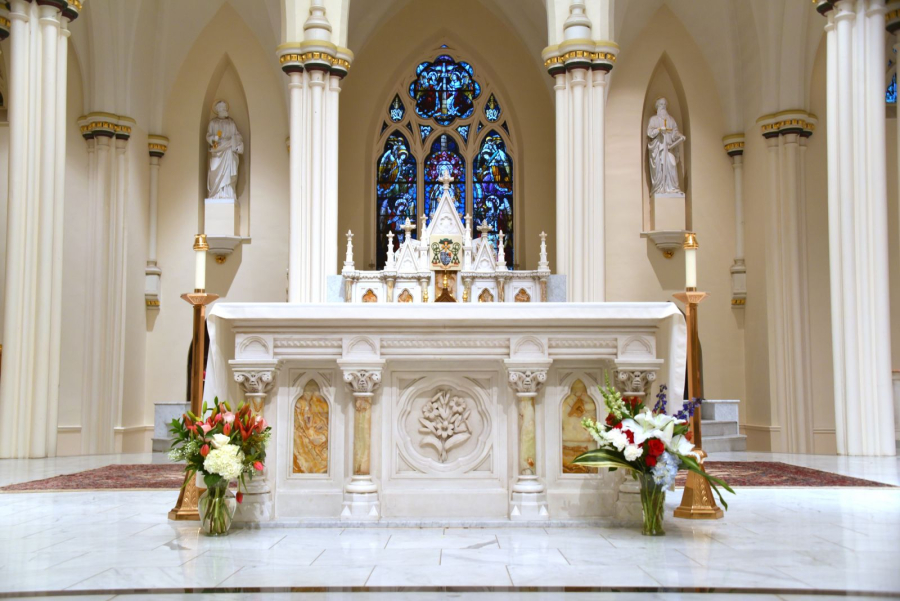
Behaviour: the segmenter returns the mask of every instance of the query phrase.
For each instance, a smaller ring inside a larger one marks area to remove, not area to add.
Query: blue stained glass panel
[[[377,269],[383,269],[387,255],[388,231],[394,231],[394,250],[398,249],[403,232],[401,226],[407,217],[415,224],[417,219],[417,197],[416,193],[417,171],[416,159],[412,154],[406,137],[401,132],[393,132],[385,143],[384,150],[377,160],[376,189],[376,196],[378,216],[377,233]]]
[[[448,169],[453,179],[451,186],[451,191],[454,197],[457,212],[462,217],[465,213],[465,161],[459,152],[459,147],[455,140],[444,133],[432,143],[430,154],[426,158],[424,165],[425,187],[425,214],[430,217],[437,206],[443,191],[443,185],[438,181],[444,169]]]
[[[405,125],[409,132],[412,133],[413,131],[412,127],[411,122],[407,122]]]
[[[394,99],[392,101],[389,109],[389,113],[390,117],[393,122],[398,122],[402,120],[405,113],[405,107],[400,99],[399,95],[395,95]]]
[[[477,225],[486,220],[493,228],[488,237],[496,250],[499,238],[498,233],[501,229],[505,234],[504,246],[505,259],[508,266],[514,266],[513,243],[513,167],[512,162],[506,151],[505,142],[498,132],[492,130],[485,137],[473,162],[473,198],[474,220]]]
[[[501,126],[507,133],[507,134],[509,133],[509,129],[508,125],[506,121],[504,121]]]
[[[482,122],[479,122],[477,127],[476,134],[481,133],[479,132],[483,129],[484,125]]]
[[[419,125],[420,135],[423,142],[424,142],[433,130],[432,126]]]
[[[425,119],[434,119],[438,124],[448,126],[457,118],[463,119],[471,116],[474,110],[474,100],[481,94],[481,85],[475,80],[473,67],[464,61],[457,62],[448,55],[440,55],[432,62],[423,62],[417,67],[415,80],[410,84],[409,95],[415,102],[415,111],[418,116]]]
[[[491,94],[486,103],[484,109],[485,116],[489,122],[494,122],[498,120],[502,111],[503,110],[493,94]]]
[[[381,127],[380,134],[383,134],[385,130],[386,130],[388,126],[386,122],[383,122]]]
[[[897,100],[897,78],[895,73],[892,78],[891,82],[888,87],[885,95],[886,99],[886,103],[892,104],[896,104]]]
[[[467,143],[470,128],[469,124],[456,127],[457,131],[462,137],[464,142]]]

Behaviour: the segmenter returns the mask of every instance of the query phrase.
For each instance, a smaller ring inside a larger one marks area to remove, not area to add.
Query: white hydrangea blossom
[[[203,465],[206,472],[210,474],[216,474],[227,480],[235,480],[240,476],[243,469],[244,455],[238,446],[230,444],[225,444],[220,447],[210,451],[205,460]]]

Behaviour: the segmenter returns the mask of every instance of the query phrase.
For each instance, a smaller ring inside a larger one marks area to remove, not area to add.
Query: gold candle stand
[[[684,303],[687,332],[687,351],[688,395],[689,399],[703,398],[700,365],[700,350],[698,328],[698,304],[708,296],[706,292],[701,292],[689,288],[686,292],[674,294],[674,298]],[[674,517],[690,519],[721,519],[725,513],[717,506],[709,482],[698,474],[689,471],[684,489],[681,505],[674,512]],[[707,454],[702,450],[701,415],[700,407],[697,407],[691,420],[690,429],[693,435],[693,442],[700,457],[700,467],[704,470],[703,463]]]
[[[207,294],[204,290],[196,290],[192,293],[184,294],[180,297],[193,306],[193,337],[190,380],[191,400],[191,412],[201,418],[202,405],[204,372],[206,306],[219,298],[218,294]],[[200,496],[204,490],[196,486],[196,475],[186,475],[184,484],[180,491],[175,507],[168,512],[168,520],[185,521],[199,521],[198,505]]]

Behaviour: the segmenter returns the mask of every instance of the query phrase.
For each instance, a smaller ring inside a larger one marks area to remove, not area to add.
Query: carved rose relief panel
[[[293,454],[293,474],[323,474],[328,472],[329,414],[329,407],[327,401],[321,396],[319,387],[315,380],[311,380],[305,385],[303,393],[296,401],[294,409]]]

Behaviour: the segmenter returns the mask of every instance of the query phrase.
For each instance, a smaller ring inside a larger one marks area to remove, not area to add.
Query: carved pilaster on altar
[[[508,384],[515,393],[517,398],[518,428],[518,447],[517,478],[512,488],[512,498],[510,506],[510,520],[549,520],[549,513],[545,486],[538,477],[537,440],[537,431],[535,401],[544,387],[550,362],[542,361],[526,365],[513,360],[505,360],[508,370]]]
[[[659,366],[649,366],[644,364],[638,365],[633,365],[625,363],[621,364],[617,363],[613,370],[613,384],[618,391],[625,397],[633,396],[643,399],[649,395],[652,384],[656,381]]]
[[[372,405],[376,390],[380,387],[382,375],[381,363],[362,365],[343,365],[343,379],[353,395],[354,424],[353,445],[353,467],[351,479],[344,487],[344,499],[341,520],[380,520],[380,506],[378,488],[371,476],[371,423]]]
[[[253,411],[265,416],[265,408],[267,397],[275,384],[280,366],[278,360],[260,360],[252,361],[230,360],[229,364],[233,372],[235,382],[241,386],[246,400],[250,405]],[[246,481],[246,488],[242,503],[238,505],[235,517],[238,522],[264,522],[272,519],[272,507],[270,475],[267,467],[263,472]],[[274,453],[275,445],[270,443],[270,452]]]

